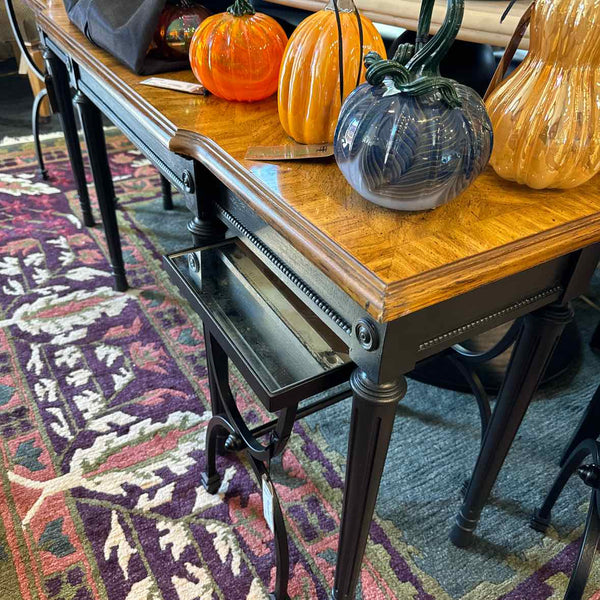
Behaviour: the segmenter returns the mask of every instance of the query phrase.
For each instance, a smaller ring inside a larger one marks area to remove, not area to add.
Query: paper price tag
[[[139,84],[166,89],[197,95],[207,95],[208,93],[205,87],[198,83],[194,83],[176,80],[154,77],[152,77],[140,82]]]
[[[263,475],[262,480],[263,508],[263,514],[270,530],[274,533],[274,505],[273,501],[274,497],[274,492],[272,484],[267,479],[266,475]]]
[[[307,159],[334,156],[333,144],[309,144],[305,145],[301,144],[291,143],[278,146],[256,146],[248,148],[245,158],[249,160],[266,161]]]

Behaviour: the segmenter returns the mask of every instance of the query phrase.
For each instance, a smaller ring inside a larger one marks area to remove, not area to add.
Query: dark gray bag
[[[150,74],[164,71],[188,68],[188,62],[162,59],[147,53],[157,26],[160,14],[166,4],[166,0],[63,0],[69,18],[86,36],[90,41],[107,51],[121,62],[138,74]]]
[[[69,18],[86,36],[90,41],[108,52],[138,74],[150,74],[189,68],[188,61],[169,60],[157,57],[152,52],[148,53],[153,35],[158,25],[159,16],[168,0],[63,0]],[[268,4],[260,0],[255,0],[254,5],[257,10],[267,13],[277,19],[290,36],[294,26],[310,13],[286,7]],[[213,13],[224,11],[234,0],[201,0],[201,3]]]

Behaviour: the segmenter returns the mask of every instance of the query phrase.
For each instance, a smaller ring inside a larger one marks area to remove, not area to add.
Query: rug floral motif
[[[237,456],[219,460],[223,479],[218,495],[207,495],[200,482],[204,461],[204,430],[211,415],[200,321],[183,303],[161,269],[162,246],[137,216],[137,207],[160,204],[158,174],[120,135],[111,134],[108,143],[120,207],[124,252],[131,289],[126,294],[113,292],[102,228],[83,228],[65,149],[60,138],[43,143],[52,179],[44,183],[35,178],[32,144],[12,144],[0,150],[0,599],[110,600],[266,600],[274,580],[272,537],[262,517],[261,498],[248,465]],[[326,599],[332,584],[343,484],[343,454],[330,448],[318,430],[298,423],[291,444],[277,468],[277,487],[286,512],[292,564],[290,597],[301,599]],[[417,553],[393,522],[375,518],[358,593],[362,599],[450,599],[455,597],[418,565]],[[466,599],[509,598],[545,599],[561,597],[577,546],[574,538],[567,545],[549,541],[548,560],[514,577],[508,589],[492,584],[460,596]],[[254,423],[266,418],[236,374],[231,380],[246,418]]]

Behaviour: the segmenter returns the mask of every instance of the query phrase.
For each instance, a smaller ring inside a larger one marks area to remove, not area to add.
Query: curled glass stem
[[[456,38],[461,25],[464,12],[464,0],[448,0],[446,16],[442,25],[438,32],[426,43],[418,50],[406,66],[412,72],[418,75],[424,74],[439,75],[439,66],[441,61],[447,53]]]
[[[252,3],[248,0],[235,0],[233,4],[227,8],[227,12],[235,16],[240,17],[246,15],[251,15],[255,14],[255,10]]]
[[[390,78],[399,92],[412,96],[421,96],[439,92],[442,100],[448,107],[453,108],[461,106],[461,102],[456,90],[456,84],[453,80],[439,76],[426,74],[427,75],[416,76],[406,66],[396,59],[398,52],[393,60],[384,60],[376,52],[371,52],[365,57],[366,75],[367,82],[374,86],[381,85],[385,78]]]

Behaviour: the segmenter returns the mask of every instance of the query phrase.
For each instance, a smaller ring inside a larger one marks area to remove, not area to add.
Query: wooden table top
[[[67,19],[61,0],[50,0],[48,7],[37,15],[42,28],[79,63],[103,81],[108,93],[119,96],[150,123],[158,138],[174,151],[200,160],[262,217],[378,320],[386,322],[600,241],[600,175],[581,187],[568,191],[536,191],[501,180],[489,167],[466,192],[450,203],[431,212],[401,213],[375,206],[360,197],[348,185],[332,159],[307,162],[256,162],[243,159],[249,146],[279,144],[289,141],[279,123],[275,97],[253,104],[227,102],[211,96],[201,97],[139,85],[140,79],[106,53],[94,47]],[[194,80],[190,71],[166,75],[174,79]]]

